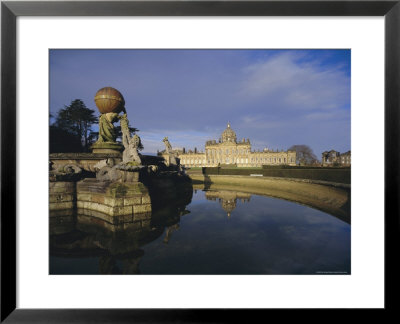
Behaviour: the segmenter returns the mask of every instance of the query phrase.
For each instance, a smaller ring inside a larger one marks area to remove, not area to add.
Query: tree
[[[296,163],[302,165],[310,165],[318,163],[318,160],[316,156],[310,147],[306,145],[293,145],[287,150],[296,151]]]
[[[87,108],[83,101],[79,99],[75,99],[77,100],[72,101],[70,105],[65,107],[58,112],[54,126],[66,132],[76,136],[80,139],[83,144],[85,150],[87,151],[92,138],[91,133],[91,126],[97,122],[97,118],[94,110]]]
[[[82,152],[83,149],[81,141],[78,136],[58,127],[55,125],[50,125],[49,133],[49,137],[50,141],[49,140],[50,148],[49,146],[50,153],[67,153],[65,152],[73,153]]]

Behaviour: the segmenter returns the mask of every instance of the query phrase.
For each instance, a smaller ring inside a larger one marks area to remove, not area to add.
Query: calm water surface
[[[201,191],[194,191],[190,204],[161,210],[138,223],[113,225],[87,215],[66,215],[50,218],[50,274],[327,274],[350,274],[350,225],[324,212],[291,202],[274,198],[231,191],[217,190]]]

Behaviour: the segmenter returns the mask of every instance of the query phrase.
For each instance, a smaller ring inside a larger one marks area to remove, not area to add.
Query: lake
[[[111,224],[92,213],[80,210],[50,216],[50,274],[254,274],[351,274],[350,257],[351,225],[331,215],[313,208],[281,199],[228,190],[194,190],[190,202],[159,208],[149,215],[144,215],[140,221]]]

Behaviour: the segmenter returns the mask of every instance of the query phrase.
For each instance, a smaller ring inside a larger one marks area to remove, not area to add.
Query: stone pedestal
[[[132,220],[139,220],[148,216],[152,209],[150,196],[148,190],[144,184],[140,182],[118,182],[98,181],[95,179],[85,179],[77,183],[77,207],[83,209],[101,212],[111,216],[123,216],[132,217]]]
[[[165,166],[166,165],[168,166],[173,165],[177,165],[177,159],[175,155],[170,153],[163,153],[162,156],[164,159]]]
[[[102,154],[117,153],[121,153],[124,149],[123,145],[120,143],[114,142],[116,143],[110,142],[97,142],[92,145],[92,153],[97,154]]]

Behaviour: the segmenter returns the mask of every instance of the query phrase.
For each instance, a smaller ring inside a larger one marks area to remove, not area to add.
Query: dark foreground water
[[[350,225],[328,214],[305,206],[279,199],[230,191],[214,191],[195,191],[190,203],[185,206],[176,206],[158,211],[138,222],[114,225],[78,211],[76,215],[64,215],[50,218],[50,274],[350,274]]]

